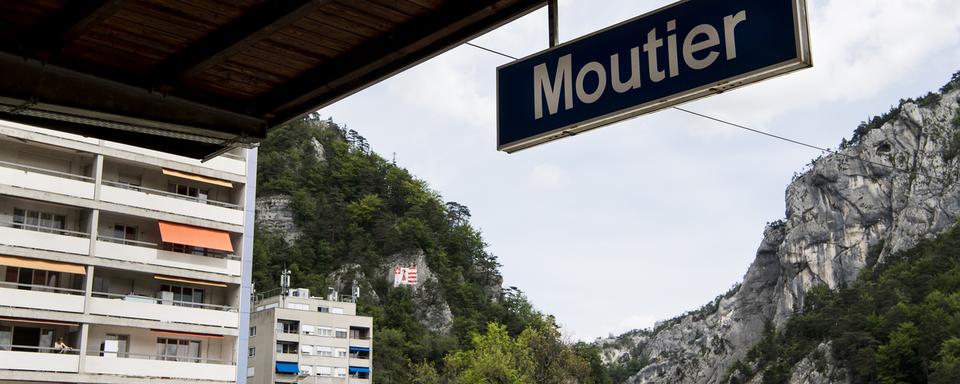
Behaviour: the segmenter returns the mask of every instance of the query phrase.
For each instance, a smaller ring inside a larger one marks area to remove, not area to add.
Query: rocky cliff
[[[786,190],[786,219],[768,224],[754,261],[738,287],[701,309],[659,324],[653,330],[635,331],[614,338],[598,340],[607,363],[615,365],[631,361],[643,368],[626,380],[630,383],[719,383],[727,381],[730,370],[763,336],[766,329],[783,325],[796,309],[802,307],[805,294],[812,286],[825,285],[834,289],[852,282],[868,262],[881,261],[887,256],[915,245],[920,239],[934,236],[953,224],[960,213],[960,185],[956,182],[960,169],[960,118],[958,114],[957,76],[938,93],[933,93],[919,100],[904,101],[890,112],[858,127],[852,142],[844,142],[838,150],[814,161],[809,169],[795,178]],[[827,382],[825,376],[809,371],[810,361],[805,360],[794,369],[790,382],[803,383]]]

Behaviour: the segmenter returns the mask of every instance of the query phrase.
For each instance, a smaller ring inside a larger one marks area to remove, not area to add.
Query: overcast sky
[[[741,279],[754,257],[766,222],[784,218],[784,190],[794,174],[820,153],[668,109],[509,155],[496,150],[495,68],[510,60],[469,46],[461,46],[320,111],[323,115],[360,132],[385,159],[392,157],[448,200],[467,205],[492,252],[499,257],[506,285],[520,287],[539,310],[555,315],[569,337],[586,340],[647,326],[703,305]],[[960,4],[955,0],[810,0],[809,5],[814,67],[685,105],[690,109],[821,146],[834,147],[864,119],[886,111],[900,99],[938,89],[960,66]],[[559,0],[561,43],[666,5],[664,0]],[[547,48],[546,9],[533,13],[472,42],[521,58]]]

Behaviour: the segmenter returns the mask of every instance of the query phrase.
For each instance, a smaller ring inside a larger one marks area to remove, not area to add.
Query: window
[[[330,312],[334,314],[344,314],[344,309],[339,307],[332,307]]]
[[[53,233],[57,233],[64,234],[60,230],[64,230],[66,219],[64,215],[60,215],[44,212],[15,208],[13,218],[14,228]]]
[[[338,328],[336,328],[335,331],[335,337],[338,338],[347,338],[348,333],[346,329]]]
[[[204,301],[204,293],[203,289],[190,287],[164,284],[165,285],[161,285],[161,292],[172,292],[174,301],[173,305],[199,307],[196,305],[191,305],[190,303],[202,304]]]
[[[313,375],[313,367],[311,366],[300,366],[300,375],[310,376]]]
[[[114,227],[114,236],[115,241],[125,244],[131,244],[126,241],[138,241],[138,230],[136,226],[129,226],[121,224],[116,224]]]
[[[369,328],[363,327],[350,327],[350,339],[369,339]]]
[[[11,347],[12,343],[12,327],[10,326],[0,325],[0,351],[4,350],[9,351]]]
[[[346,358],[348,354],[347,349],[343,348],[336,348],[335,351],[335,357],[340,358]]]
[[[195,186],[191,186],[175,183],[168,183],[168,191],[180,195],[192,197],[198,197],[199,193],[199,189]]]
[[[334,355],[334,350],[332,347],[320,346],[316,346],[315,350],[317,355],[323,357],[333,357]]]
[[[289,309],[300,310],[309,310],[309,306],[308,304],[298,303],[286,303],[286,307]]]
[[[347,370],[346,368],[338,367],[336,368],[335,369],[335,376],[338,377],[346,377],[347,375]]]
[[[277,327],[277,331],[288,334],[299,334],[299,322],[292,320],[278,320]]]
[[[257,327],[255,326],[251,326],[253,327],[249,327],[249,337],[253,337],[256,336],[257,332]]]
[[[319,306],[318,309],[318,311],[324,313],[329,313],[331,308],[323,306]]]
[[[6,282],[22,284],[17,289],[29,290],[44,289],[36,286],[58,287],[61,277],[61,273],[52,271],[38,270],[27,268],[7,267],[3,278]]]
[[[301,329],[303,334],[308,335],[316,335],[316,329],[317,328],[312,325],[308,325],[304,324],[306,325],[302,325]]]
[[[333,368],[328,366],[317,366],[316,365],[315,370],[317,376],[332,376],[333,374]]]
[[[192,340],[183,340],[164,338],[157,338],[157,354],[160,360],[187,362],[200,362],[200,348],[201,342]]]
[[[248,350],[248,357],[255,357],[256,353],[256,348],[254,347],[249,347]]]
[[[328,337],[332,337],[335,335],[334,332],[333,328],[323,327],[318,327],[317,330],[317,335],[320,336]]]
[[[288,342],[278,341],[276,345],[276,353],[297,354],[298,352],[298,344],[294,342]]]
[[[315,354],[314,353],[314,347],[311,345],[302,345],[301,344],[300,349],[301,354],[306,356]]]

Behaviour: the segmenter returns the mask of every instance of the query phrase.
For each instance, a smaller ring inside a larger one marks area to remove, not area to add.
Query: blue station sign
[[[497,68],[498,150],[512,152],[726,90],[811,66],[805,0],[685,0]]]

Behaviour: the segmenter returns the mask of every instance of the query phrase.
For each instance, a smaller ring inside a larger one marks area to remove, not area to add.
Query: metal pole
[[[548,17],[549,39],[549,47],[554,47],[559,44],[558,27],[558,0],[548,0]]]

